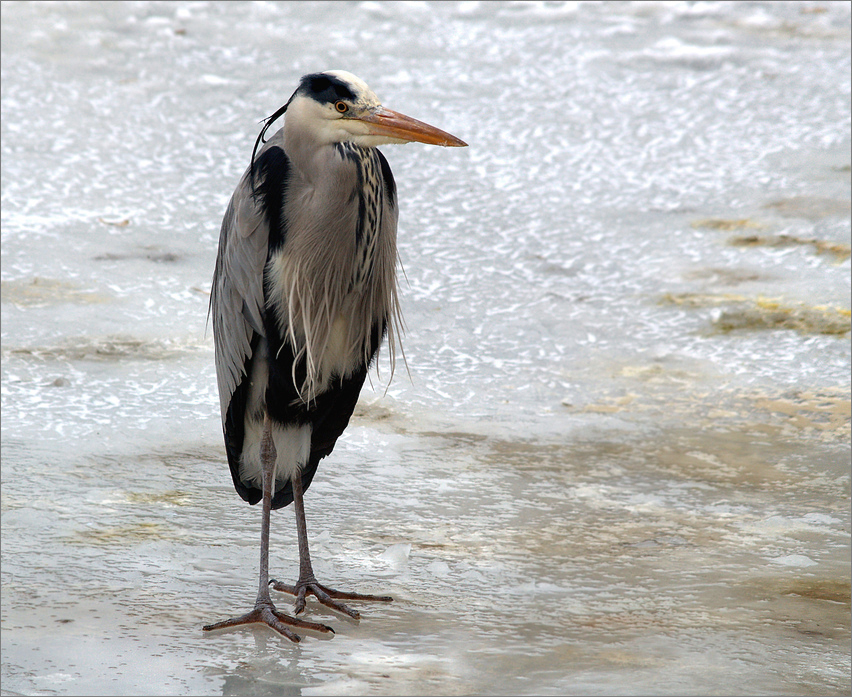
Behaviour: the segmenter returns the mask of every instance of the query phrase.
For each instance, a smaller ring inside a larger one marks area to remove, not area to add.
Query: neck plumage
[[[396,212],[393,200],[387,194],[380,155],[375,149],[347,143],[333,145],[333,153],[324,163],[325,180],[314,183],[301,176],[291,176],[288,185],[284,214],[288,229],[285,243],[269,257],[267,272],[269,305],[275,314],[281,338],[290,343],[296,358],[293,371],[295,381],[296,365],[304,359],[306,370],[304,382],[296,386],[304,400],[309,402],[324,390],[330,379],[346,377],[372,360],[386,328],[393,364],[401,320],[396,284]]]

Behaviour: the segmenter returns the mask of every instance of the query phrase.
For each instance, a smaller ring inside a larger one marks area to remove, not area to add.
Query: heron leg
[[[244,615],[204,626],[203,630],[208,631],[255,623],[263,623],[294,642],[299,642],[301,637],[290,629],[287,625],[316,631],[334,633],[333,629],[326,625],[296,618],[278,611],[271,600],[268,575],[269,540],[272,487],[276,455],[268,415],[265,420],[261,449],[262,469],[262,489],[263,487],[260,570],[258,593],[254,609]]]
[[[390,602],[394,599],[389,596],[381,596],[342,592],[322,585],[315,578],[310,558],[303,499],[303,491],[301,479],[301,473],[297,471],[291,478],[298,537],[300,564],[300,574],[295,586],[282,583],[273,579],[269,581],[272,588],[296,596],[294,611],[298,616],[306,607],[306,594],[314,595],[323,605],[347,615],[354,619],[360,619],[360,613],[337,600],[357,600]]]

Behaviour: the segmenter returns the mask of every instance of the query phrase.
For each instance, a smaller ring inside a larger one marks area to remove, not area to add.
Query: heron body
[[[242,306],[237,314],[213,316],[215,335],[225,337],[235,329],[243,343],[238,364],[223,351],[234,342],[219,341],[216,355],[227,452],[235,487],[243,499],[254,505],[262,498],[260,450],[264,417],[268,412],[277,453],[273,510],[292,502],[290,479],[294,467],[299,467],[306,490],[321,458],[329,454],[352,413],[369,366],[399,311],[396,293],[396,221],[395,186],[390,169],[379,150],[339,144],[324,152],[323,175],[312,182],[287,154],[285,128],[266,143],[256,162],[259,196],[252,197],[248,171],[229,206],[223,225],[239,232],[224,237],[215,279],[213,303],[218,306],[218,294],[239,292],[232,275],[223,272],[248,251],[254,264],[256,304],[247,314]],[[250,217],[242,218],[234,203],[240,198]]]
[[[264,126],[254,150],[273,121],[286,112],[285,123],[253,156],[229,203],[222,224],[211,297],[217,376],[225,445],[234,485],[241,498],[252,504],[264,501],[260,583],[256,609],[244,616],[204,627],[210,629],[262,621],[294,640],[299,639],[285,624],[330,632],[330,628],[278,613],[269,597],[268,564],[269,511],[295,502],[300,552],[300,576],[296,586],[272,585],[297,595],[296,614],[305,608],[305,594],[313,594],[323,603],[356,618],[359,614],[334,599],[387,600],[391,598],[338,592],[316,583],[310,563],[302,500],[322,458],[328,456],[350,420],[369,368],[386,336],[393,356],[400,318],[396,281],[397,190],[389,165],[376,145],[413,141],[444,145],[465,145],[462,141],[433,127],[384,108],[364,82],[345,70],[305,75],[291,98]]]

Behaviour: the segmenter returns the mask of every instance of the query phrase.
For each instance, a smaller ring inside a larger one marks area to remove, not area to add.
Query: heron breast
[[[349,321],[340,313],[332,323],[329,333],[328,342],[321,358],[321,374],[327,378],[333,375],[344,377],[351,373],[356,366],[357,358],[357,352],[353,350],[352,342],[350,340],[350,332]]]

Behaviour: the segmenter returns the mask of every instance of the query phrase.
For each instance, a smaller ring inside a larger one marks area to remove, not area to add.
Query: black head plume
[[[250,168],[250,183],[252,191],[254,192],[254,169],[255,157],[258,147],[261,142],[265,143],[264,136],[266,132],[273,123],[285,113],[293,97],[284,105],[275,112],[275,113],[263,120],[264,125],[256,140],[252,154]]]

